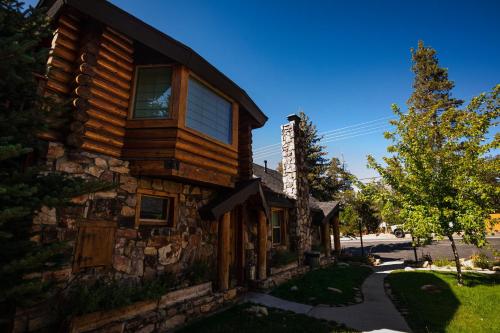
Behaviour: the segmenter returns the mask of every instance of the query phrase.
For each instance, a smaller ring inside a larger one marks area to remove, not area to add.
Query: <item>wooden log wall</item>
[[[92,21],[85,22],[70,14],[63,14],[57,21],[48,64],[47,91],[72,99],[73,115],[66,141],[70,145],[79,149],[131,160],[131,171],[137,175],[162,176],[173,176],[208,183],[232,187],[237,180],[246,180],[252,178],[251,131],[251,118],[245,113],[240,113],[238,104],[233,101],[233,142],[229,145],[218,141],[185,126],[185,117],[187,106],[188,82],[190,75],[194,75],[184,66],[174,65],[172,81],[172,119],[160,120],[138,120],[128,119],[131,100],[133,75],[135,63],[133,41],[127,37],[112,29]],[[166,169],[164,160],[174,159],[181,163],[178,168]]]
[[[133,70],[133,41],[108,27],[104,28],[91,28],[85,31],[80,47],[78,60],[78,69],[76,75],[76,82],[75,97],[73,104],[76,110],[74,120],[70,127],[72,133],[68,137],[68,144],[82,149],[116,157],[120,157],[124,143],[126,119],[127,118],[132,84]]]
[[[57,100],[67,100],[72,94],[74,87],[74,78],[76,67],[76,60],[78,56],[78,50],[81,36],[80,31],[80,20],[75,16],[67,14],[62,14],[55,24],[56,28],[53,35],[47,63],[47,78],[45,86],[45,94]],[[62,133],[64,129],[55,129],[41,134],[41,138],[52,141],[58,141],[63,140]]]
[[[240,181],[251,179],[253,176],[253,167],[252,144],[252,130],[250,120],[248,114],[241,114],[239,121],[239,137],[238,160],[239,167],[238,172],[238,177]]]
[[[185,124],[185,115],[187,106],[188,82],[190,73],[184,66],[174,66],[172,78],[172,97],[171,109],[172,119],[156,120],[138,120],[130,119],[127,123],[127,130],[122,157],[132,159],[131,166],[132,173],[138,175],[161,176],[176,176],[196,181],[232,187],[238,175],[238,144],[239,140],[238,127],[239,110],[237,104],[233,103],[233,142],[230,146],[189,128]],[[165,169],[164,163],[151,163],[155,158],[159,160],[174,159],[181,163],[178,169]],[[141,158],[150,159],[141,161]]]

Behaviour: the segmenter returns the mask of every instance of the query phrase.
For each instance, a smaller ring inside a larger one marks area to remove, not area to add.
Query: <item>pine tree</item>
[[[325,192],[325,200],[330,200],[339,199],[342,193],[353,189],[353,184],[356,180],[356,177],[347,170],[344,165],[338,158],[334,157],[329,161],[326,172],[327,177],[326,181],[328,185],[326,186],[327,190]]]
[[[485,220],[493,209],[494,198],[498,198],[500,190],[496,184],[486,181],[486,174],[494,169],[497,173],[500,168],[498,162],[489,162],[486,158],[487,154],[500,146],[500,134],[488,140],[487,135],[490,128],[495,125],[500,113],[500,85],[496,86],[491,93],[477,96],[464,108],[460,108],[463,102],[451,97],[451,91],[454,85],[448,78],[447,70],[440,67],[435,50],[419,42],[418,48],[412,51],[413,69],[415,76],[413,87],[414,91],[408,102],[408,114],[402,113],[396,105],[392,107],[398,119],[390,123],[395,126],[394,131],[385,135],[393,144],[387,150],[393,156],[384,158],[386,166],[381,166],[369,155],[369,164],[378,171],[393,191],[396,204],[399,208],[399,214],[405,226],[415,237],[425,239],[432,233],[449,239],[455,258],[458,284],[463,284],[459,258],[453,234],[460,233],[464,242],[480,246],[485,245]]]
[[[68,258],[71,252],[67,245],[59,242],[44,244],[31,240],[35,233],[32,222],[34,216],[43,206],[58,207],[69,205],[72,197],[90,192],[109,188],[109,184],[96,183],[45,170],[43,164],[44,144],[36,135],[49,129],[49,123],[54,124],[63,113],[64,107],[50,98],[41,96],[37,77],[44,77],[48,50],[42,47],[50,37],[49,22],[41,11],[32,8],[24,9],[23,4],[15,0],[0,0],[0,76],[0,254],[0,308],[3,316],[11,315],[14,308],[20,305],[29,305],[44,298],[50,289],[50,285],[41,281],[34,272],[42,271]]]
[[[305,165],[307,172],[307,177],[309,184],[310,192],[312,196],[320,200],[322,200],[325,196],[325,192],[328,186],[326,179],[326,173],[328,165],[326,157],[328,153],[325,151],[325,147],[320,144],[322,137],[317,132],[317,128],[305,113],[301,111],[299,114],[301,120],[300,127],[304,134],[305,142]]]

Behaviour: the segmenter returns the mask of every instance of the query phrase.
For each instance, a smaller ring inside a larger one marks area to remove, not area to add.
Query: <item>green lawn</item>
[[[274,289],[271,293],[271,295],[288,300],[300,303],[314,305],[323,304],[332,305],[345,304],[354,301],[356,294],[354,288],[360,288],[365,278],[371,274],[371,268],[357,264],[351,264],[347,267],[342,267],[338,265],[334,265],[309,272],[302,276],[288,281]],[[328,290],[328,287],[339,289],[343,292],[339,293]],[[298,290],[295,291],[291,290],[292,286],[297,286]]]
[[[500,276],[475,273],[464,273],[465,286],[459,287],[456,282],[455,274],[444,272],[431,272],[427,271],[409,272],[397,271],[389,275],[387,279],[391,286],[393,293],[401,304],[409,310],[406,318],[408,323],[415,332],[500,332]],[[421,286],[431,284],[438,287],[442,290],[437,293],[431,293],[420,290]]]
[[[193,332],[202,333],[221,333],[225,332],[252,333],[256,332],[261,333],[269,332],[272,333],[290,333],[311,332],[315,333],[340,332],[357,332],[338,325],[335,323],[316,319],[302,315],[270,308],[268,308],[269,315],[259,317],[252,313],[245,311],[252,304],[243,304],[230,308],[230,309],[203,319],[181,329],[178,333],[189,333]]]

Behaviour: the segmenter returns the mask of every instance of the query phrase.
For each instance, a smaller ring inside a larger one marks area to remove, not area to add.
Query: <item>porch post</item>
[[[334,246],[335,254],[338,255],[339,255],[341,250],[340,239],[340,234],[339,225],[340,221],[339,220],[339,212],[338,212],[334,214],[333,219],[333,230],[334,242]]]
[[[258,261],[258,277],[261,281],[267,278],[267,265],[266,261],[267,243],[267,220],[265,212],[262,210],[260,210],[258,216]]]
[[[227,290],[229,287],[229,260],[230,232],[229,234],[231,213],[227,212],[219,219],[218,242],[218,286],[220,290]]]
[[[325,252],[325,254],[328,258],[331,254],[331,246],[330,229],[330,225],[329,221],[327,221],[323,224],[322,225],[322,235],[323,245]]]

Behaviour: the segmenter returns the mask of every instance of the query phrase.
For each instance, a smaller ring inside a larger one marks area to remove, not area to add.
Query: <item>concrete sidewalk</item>
[[[311,306],[283,300],[269,295],[257,293],[249,293],[246,300],[250,302],[303,314],[316,318],[329,320],[344,324],[349,327],[355,329],[365,332],[412,332],[404,319],[387,296],[384,289],[384,278],[393,270],[403,268],[403,261],[388,262],[376,267],[375,272],[366,279],[362,286],[362,290],[364,298],[364,303],[343,307]]]

